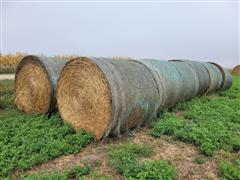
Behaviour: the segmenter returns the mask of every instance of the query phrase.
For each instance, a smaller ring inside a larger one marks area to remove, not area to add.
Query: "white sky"
[[[187,59],[209,61],[214,61],[226,67],[232,67],[239,63],[239,2],[235,1],[217,2],[133,2],[104,2],[16,2],[4,1],[1,10],[2,20],[3,20],[1,28],[2,38],[2,53],[14,53],[18,51],[27,53],[38,54],[42,53],[47,55],[70,54],[89,56],[127,56],[137,58],[178,59]]]

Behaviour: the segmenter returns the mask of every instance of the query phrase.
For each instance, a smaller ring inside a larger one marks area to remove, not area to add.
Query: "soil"
[[[123,142],[130,142],[140,144],[144,144],[153,148],[154,154],[150,158],[146,158],[142,159],[143,161],[154,160],[160,160],[158,159],[169,160],[176,167],[178,176],[177,175],[177,179],[181,180],[192,179],[218,179],[218,161],[223,158],[225,158],[225,152],[220,151],[213,157],[208,159],[200,164],[196,163],[195,159],[201,156],[195,146],[178,141],[173,140],[170,136],[163,136],[160,138],[155,138],[151,136],[148,128],[142,128],[140,132],[135,132],[132,137],[128,137],[124,136],[120,138],[116,139],[109,139],[109,142],[104,144],[98,143],[93,143],[89,145],[78,154],[66,155],[57,158],[39,166],[36,166],[29,170],[28,173],[44,171],[61,170],[78,165],[83,166],[85,163],[90,164],[98,171],[104,175],[114,177],[114,179],[123,179],[123,177],[111,167],[107,160],[107,149],[109,145],[117,144]],[[232,154],[227,156],[231,157],[235,155]],[[100,165],[95,165],[100,163]]]

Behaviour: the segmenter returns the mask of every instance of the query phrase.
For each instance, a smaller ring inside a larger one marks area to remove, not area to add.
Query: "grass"
[[[9,107],[13,108],[13,97],[14,85],[14,81],[12,80],[3,80],[1,81],[0,79],[0,112],[1,110],[1,109],[6,108],[11,108]],[[1,118],[1,113],[0,116]]]
[[[153,152],[151,148],[147,146],[135,144],[123,144],[115,146],[114,146],[109,149],[108,154],[109,161],[112,166],[116,168],[117,171],[121,173],[124,177],[126,179],[157,179],[155,180],[175,179],[176,177],[176,170],[173,165],[169,162],[164,160],[144,161],[141,160],[141,158],[147,157],[151,156]]]
[[[102,174],[93,170],[92,167],[86,165],[82,167],[78,166],[76,166],[72,168],[65,169],[61,171],[49,171],[51,172],[46,171],[42,171],[38,173],[34,173],[21,175],[20,179],[23,180],[60,180],[79,179],[91,179],[102,180],[106,180],[110,179],[110,177],[102,175]]]
[[[17,67],[16,66],[8,67],[1,67],[0,65],[0,74],[14,74],[16,71]]]
[[[92,135],[82,131],[75,133],[72,128],[63,122],[57,114],[55,114],[49,117],[47,116],[34,114],[32,115],[28,115],[18,111],[13,105],[13,81],[0,81],[1,108],[0,111],[0,160],[0,177],[7,177],[17,170],[22,171],[30,168],[35,165],[43,163],[58,156],[65,154],[70,154],[79,152],[82,148],[92,141]]]
[[[162,116],[153,126],[151,133],[154,137],[159,137],[164,134],[169,135],[176,139],[186,142],[194,144],[198,147],[201,153],[208,156],[213,156],[215,151],[221,149],[226,150],[231,152],[240,150],[240,77],[234,77],[234,83],[230,90],[223,92],[218,95],[213,95],[199,98],[195,98],[191,101],[183,103],[178,104],[171,112],[164,112]],[[178,111],[182,111],[181,115],[179,115]]]
[[[62,180],[77,179],[79,179],[85,175],[89,175],[91,172],[92,171],[90,167],[86,166],[82,167],[78,166],[75,167],[70,169],[67,169],[61,172],[56,171],[48,172],[33,173],[29,175],[22,175],[20,179],[25,180],[53,180],[57,179]]]
[[[239,157],[232,162],[226,161],[221,161],[219,166],[220,178],[223,180],[239,180],[240,178],[240,157]]]

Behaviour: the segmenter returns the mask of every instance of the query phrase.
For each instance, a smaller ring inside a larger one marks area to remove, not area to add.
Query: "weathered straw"
[[[55,110],[56,100],[55,96],[56,82],[60,74],[60,72],[67,61],[54,58],[49,58],[41,56],[34,56],[30,55],[23,58],[19,64],[17,70],[15,77],[15,103],[18,109],[23,111],[27,113],[49,113]]]
[[[235,76],[236,75],[240,76],[240,65],[238,65],[235,67],[234,68],[232,72]]]
[[[57,93],[57,101],[59,112],[64,121],[68,122],[75,130],[84,129],[93,133],[96,139],[101,139],[102,137],[106,137],[110,134],[118,135],[122,132],[125,132],[134,127],[142,125],[146,121],[152,118],[156,115],[159,105],[157,86],[151,72],[143,64],[129,60],[98,58],[89,58],[83,57],[71,60],[65,67],[62,72],[58,82]]]

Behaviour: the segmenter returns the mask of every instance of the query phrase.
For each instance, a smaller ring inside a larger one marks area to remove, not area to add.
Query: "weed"
[[[10,67],[1,67],[0,65],[0,74],[6,74],[15,73],[17,68],[16,66]]]
[[[45,116],[39,115],[28,115],[23,114],[6,119],[4,118],[0,118],[0,165],[1,167],[0,172],[0,176],[6,176],[16,169],[26,169],[38,164],[42,163],[57,156],[65,154],[76,153],[80,151],[86,144],[90,143],[92,139],[91,135],[82,131],[76,133],[67,125],[62,122],[58,115],[54,115],[49,118]]]
[[[221,149],[231,151],[240,150],[240,98],[239,94],[240,94],[238,83],[240,82],[240,78],[234,78],[234,83],[231,89],[219,95],[215,95],[204,97],[199,98],[198,96],[191,101],[178,104],[175,111],[174,107],[172,113],[166,112],[162,115],[158,121],[156,121],[151,131],[151,134],[156,137],[158,137],[164,134],[173,136],[176,139],[180,140],[194,144],[199,147],[200,152],[208,156],[212,156],[216,149]],[[179,109],[184,110],[181,116],[177,116],[176,113]],[[234,93],[236,98],[232,98]]]
[[[229,90],[225,91],[221,91],[220,94],[220,95],[224,97],[228,97],[232,99],[236,98],[240,98],[240,77],[238,76],[233,76],[233,82],[234,82],[232,86]]]
[[[1,81],[0,79],[0,109],[3,108],[11,107],[13,103],[13,97],[14,81],[12,80],[3,80]]]
[[[48,117],[43,115],[32,114],[34,115],[28,115],[18,111],[12,104],[13,81],[0,81],[1,85],[0,92],[1,97],[5,97],[2,105],[5,109],[0,111],[0,159],[0,177],[5,177],[11,174],[14,170],[24,170],[53,158],[64,154],[77,153],[85,146],[92,141],[92,135],[82,131],[75,133],[72,128],[63,122],[57,114]]]
[[[220,178],[223,180],[239,180],[240,178],[240,157],[239,157],[233,162],[225,161],[221,161],[219,166]]]
[[[127,174],[131,172],[130,171],[134,169],[135,165],[135,160],[136,162],[137,157],[145,157],[150,156],[151,152],[152,154],[152,149],[148,148],[150,147],[134,144],[122,144],[124,145],[120,145],[117,147],[115,146],[111,147],[108,153],[110,163],[119,171],[126,174],[128,176]]]
[[[174,179],[176,175],[176,171],[174,167],[167,161],[160,160],[158,161],[148,161],[144,162],[138,159],[142,157],[147,157],[151,155],[152,154],[152,150],[150,147],[142,145],[134,144],[123,144],[123,145],[111,147],[108,153],[109,159],[110,164],[111,164],[121,173],[122,173],[126,180],[127,179]]]
[[[203,155],[200,155],[196,157],[193,162],[199,164],[203,164],[211,159]]]
[[[134,170],[134,173],[132,173],[131,179],[139,179],[143,180],[147,179],[164,180],[171,180],[175,178],[176,176],[176,170],[171,164],[169,161],[161,160],[157,160],[153,161],[149,161],[137,164]]]
[[[91,168],[87,166],[82,167],[78,166],[75,167],[69,170],[65,170],[62,172],[55,171],[49,172],[31,173],[33,174],[27,175],[22,175],[21,178],[23,180],[51,180],[56,179],[63,180],[67,180],[75,178],[76,179],[80,178],[91,173]]]

